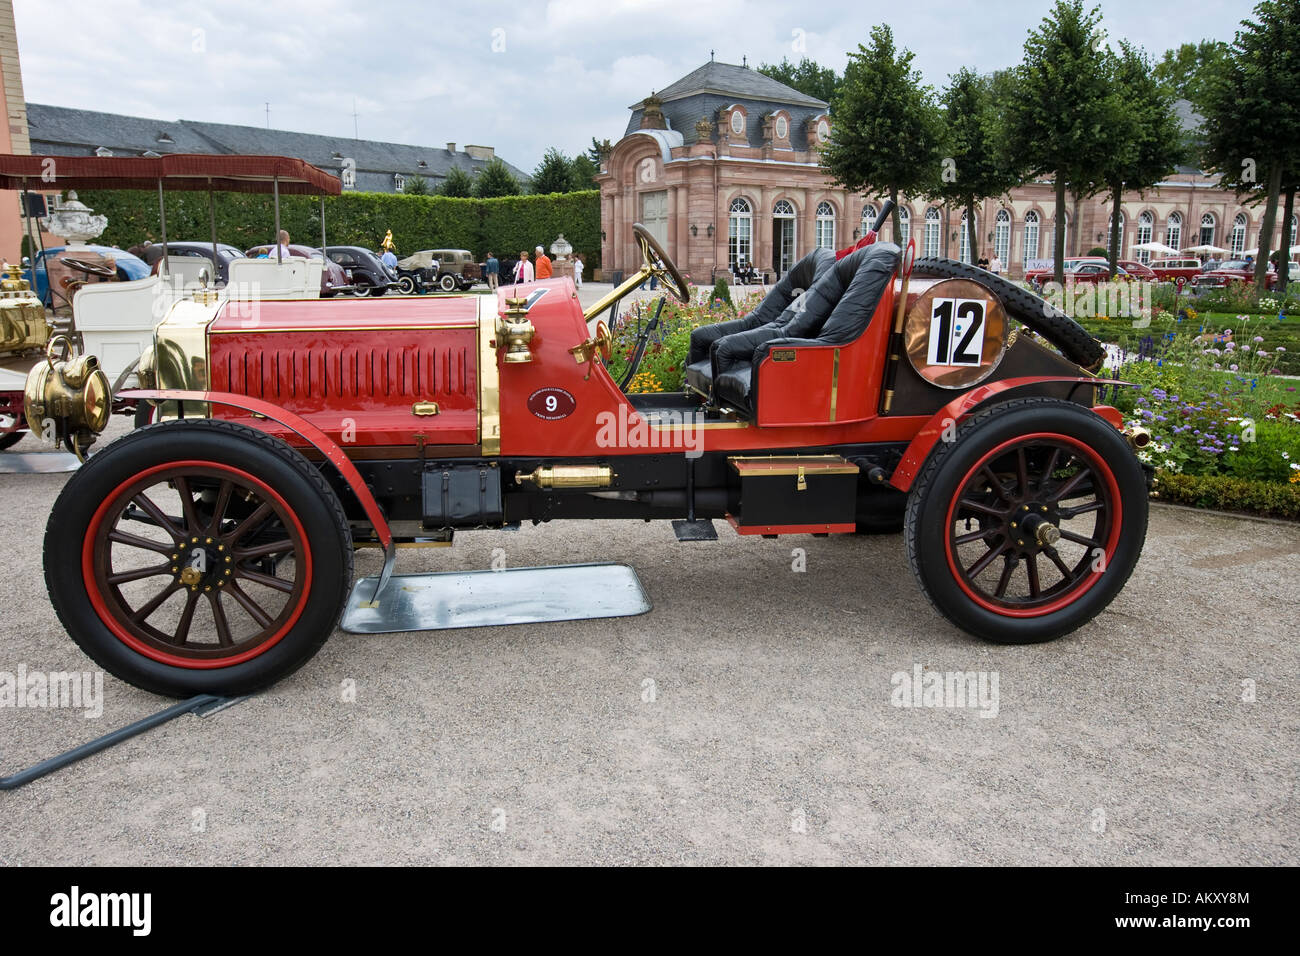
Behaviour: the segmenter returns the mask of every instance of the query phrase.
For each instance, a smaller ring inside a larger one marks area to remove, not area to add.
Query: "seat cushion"
[[[685,370],[685,382],[687,386],[696,390],[705,395],[710,395],[712,386],[712,368],[710,359],[706,357],[701,360],[688,365]]]
[[[720,403],[732,406],[740,410],[752,413],[753,409],[750,398],[752,379],[752,365],[742,365],[719,375],[714,384],[716,397]]]

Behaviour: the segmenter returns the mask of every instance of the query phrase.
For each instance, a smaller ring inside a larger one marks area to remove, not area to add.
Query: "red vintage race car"
[[[571,282],[562,278],[503,287],[496,295],[361,301],[342,306],[311,301],[232,302],[206,293],[176,305],[158,328],[135,399],[154,403],[165,421],[137,429],[91,455],[62,491],[48,522],[44,562],[51,601],[72,638],[102,666],[126,680],[162,694],[243,693],[269,684],[308,661],[335,628],[350,590],[354,548],[375,544],[388,552],[378,602],[399,545],[451,541],[456,531],[562,519],[674,519],[682,540],[719,518],[743,535],[845,534],[901,530],[920,590],[953,624],[992,642],[1046,641],[1079,628],[1110,604],[1138,561],[1146,532],[1149,476],[1133,450],[1146,436],[1125,429],[1116,409],[1099,404],[1101,345],[1038,297],[979,268],[937,258],[906,263],[898,246],[878,242],[839,258],[825,249],[808,254],[749,315],[692,333],[687,391],[627,395],[609,374],[610,333],[598,316],[653,274],[682,300],[690,294],[681,273],[646,229],[634,227],[644,261],[640,271],[584,313]],[[105,419],[92,356],[42,364],[27,385],[28,414],[87,446]]]

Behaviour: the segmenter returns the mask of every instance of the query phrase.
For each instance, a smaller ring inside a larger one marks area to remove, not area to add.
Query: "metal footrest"
[[[0,473],[24,474],[61,473],[76,471],[81,464],[75,455],[65,452],[0,452]]]
[[[640,615],[653,607],[633,568],[608,562],[576,565],[508,569],[497,571],[448,572],[393,576],[375,601],[378,577],[361,577],[352,588],[340,626],[345,632],[363,634],[388,633],[549,622]]]
[[[673,519],[672,524],[675,536],[679,542],[710,541],[716,541],[719,537],[711,519],[688,520],[684,519]]]

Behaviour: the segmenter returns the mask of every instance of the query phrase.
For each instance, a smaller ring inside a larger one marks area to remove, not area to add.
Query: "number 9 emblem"
[[[987,378],[997,367],[1005,350],[1008,333],[1008,322],[1000,301],[990,290],[973,280],[947,279],[936,283],[928,288],[908,311],[904,327],[904,345],[911,365],[922,378],[939,387],[953,389],[967,388]]]

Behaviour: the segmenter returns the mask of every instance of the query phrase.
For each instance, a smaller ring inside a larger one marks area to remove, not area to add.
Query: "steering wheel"
[[[685,280],[675,263],[645,226],[639,223],[635,223],[632,230],[641,249],[644,263],[661,276],[670,292],[683,303],[689,303],[690,294]]]
[[[117,274],[115,269],[102,264],[69,257],[59,258],[60,262],[71,269],[102,278],[116,279]]]

